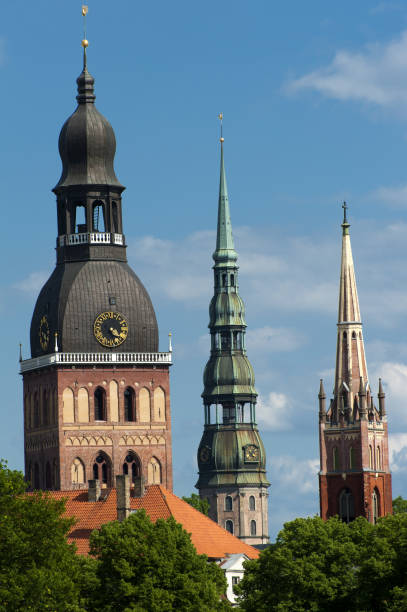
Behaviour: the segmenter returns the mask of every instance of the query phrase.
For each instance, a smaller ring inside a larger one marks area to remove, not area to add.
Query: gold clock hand
[[[118,331],[114,328],[112,327],[111,326],[110,331],[112,334],[113,335],[117,337],[120,335]]]

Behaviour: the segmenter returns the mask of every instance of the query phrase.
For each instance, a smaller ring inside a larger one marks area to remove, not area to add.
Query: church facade
[[[347,523],[360,515],[375,523],[378,518],[392,512],[392,489],[389,463],[388,430],[385,396],[381,379],[378,388],[378,405],[376,405],[368,376],[359,304],[346,208],[344,203],[344,219],[342,225],[342,245],[335,376],[333,397],[327,411],[326,406],[326,396],[322,379],[320,383],[319,402],[320,471],[319,476],[320,500],[320,512],[323,519],[338,515]]]
[[[122,220],[122,195],[124,188],[117,179],[114,168],[115,136],[112,127],[95,107],[94,80],[88,71],[84,44],[84,68],[78,79],[77,108],[64,124],[59,137],[59,150],[62,162],[62,173],[56,188],[58,234],[56,242],[56,267],[39,294],[31,321],[31,358],[20,363],[24,387],[25,476],[34,489],[65,490],[87,488],[88,480],[98,480],[105,489],[113,486],[115,474],[128,474],[133,484],[141,478],[148,484],[161,484],[172,491],[172,467],[169,368],[171,364],[171,348],[166,352],[158,352],[158,329],[154,309],[145,287],[127,263],[125,235]]]

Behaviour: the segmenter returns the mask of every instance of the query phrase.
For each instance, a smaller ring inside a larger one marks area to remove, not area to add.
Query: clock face
[[[205,463],[209,460],[210,456],[210,452],[208,448],[208,447],[205,446],[201,448],[199,455],[201,462]]]
[[[42,317],[40,321],[39,330],[39,339],[41,348],[45,351],[48,349],[50,337],[50,330],[48,320],[46,316],[46,315],[42,316]]]
[[[244,456],[245,462],[258,462],[259,460],[259,449],[257,446],[253,445],[249,445],[245,447],[244,452]]]
[[[113,348],[119,346],[126,340],[128,333],[128,325],[124,316],[117,312],[107,311],[109,312],[104,312],[98,315],[94,323],[94,333],[95,337],[100,344],[106,347]]]

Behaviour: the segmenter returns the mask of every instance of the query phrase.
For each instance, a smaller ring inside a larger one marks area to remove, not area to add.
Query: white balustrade
[[[23,373],[29,371],[61,364],[62,365],[94,365],[103,363],[130,364],[128,365],[143,364],[159,364],[172,365],[172,352],[163,353],[91,353],[60,353],[55,353],[35,358],[24,360],[20,363],[20,372]]]
[[[121,234],[106,232],[93,232],[89,233],[78,233],[59,236],[59,246],[61,247],[67,245],[69,246],[81,244],[109,244],[122,245],[124,244],[123,235]]]

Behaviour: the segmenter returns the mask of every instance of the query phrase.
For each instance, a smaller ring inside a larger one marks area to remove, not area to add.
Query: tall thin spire
[[[221,147],[220,172],[219,199],[218,208],[217,238],[216,249],[213,255],[215,262],[228,260],[233,261],[237,261],[237,254],[234,248],[234,243],[233,239],[228,194],[224,161],[224,149],[223,151],[224,139],[222,135],[220,139]],[[222,122],[222,113],[219,117]]]
[[[344,213],[342,226],[342,246],[338,317],[338,329],[337,352],[335,379],[335,393],[339,393],[344,385],[347,395],[348,407],[352,407],[353,398],[357,396],[360,384],[361,376],[365,386],[368,380],[361,318],[349,230],[350,226],[347,216],[348,207],[345,201],[342,206]]]

